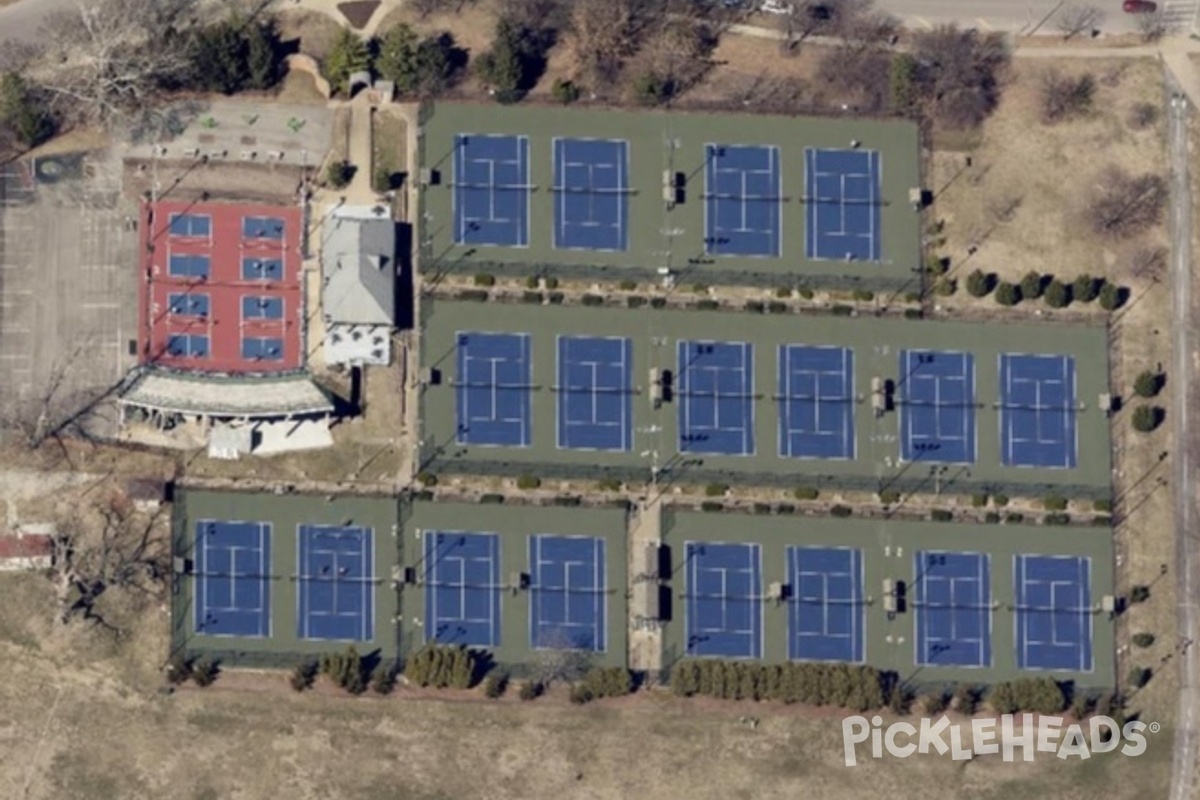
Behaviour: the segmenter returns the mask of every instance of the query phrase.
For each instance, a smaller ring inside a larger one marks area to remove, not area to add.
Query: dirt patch
[[[296,42],[300,52],[321,61],[327,56],[341,26],[325,13],[313,11],[285,9],[276,14],[281,40],[285,43]]]
[[[277,98],[278,102],[290,104],[306,104],[323,105],[327,102],[317,88],[314,76],[298,70],[291,70],[287,74],[281,84]]]
[[[29,721],[29,729],[1,723],[10,756],[0,763],[0,781],[27,788],[28,798],[158,796],[163,786],[188,786],[186,797],[271,797],[284,785],[296,796],[359,798],[395,797],[396,785],[410,798],[486,797],[537,800],[560,797],[625,798],[652,784],[658,798],[809,796],[840,800],[856,797],[1023,797],[1036,791],[1062,800],[1082,800],[1101,792],[1117,800],[1164,795],[1169,751],[1153,738],[1144,756],[1060,760],[1043,753],[1034,763],[1002,763],[997,756],[955,762],[947,756],[874,760],[865,748],[855,769],[844,767],[840,714],[747,703],[694,703],[658,693],[580,707],[567,703],[560,692],[530,703],[400,691],[391,696],[351,698],[325,689],[298,694],[286,689],[283,676],[228,674],[209,689],[160,694],[154,674],[154,640],[137,640],[143,656],[135,656],[133,646],[83,649],[84,635],[59,632],[37,652],[4,636],[0,644],[9,679],[0,684],[0,701],[8,719]],[[630,742],[636,742],[637,758],[630,758]],[[24,581],[10,591],[29,591]]]
[[[459,3],[460,9],[449,3],[445,9],[422,17],[406,5],[392,10],[383,18],[377,28],[377,35],[381,35],[389,29],[401,23],[406,23],[422,36],[451,32],[458,46],[468,50],[472,58],[489,49],[495,28],[496,14],[489,3]]]
[[[158,199],[200,199],[205,195],[233,201],[289,204],[295,200],[306,174],[311,174],[317,165],[311,165],[307,168],[282,164],[263,164],[159,160],[155,163],[147,160],[127,159],[124,166],[123,185],[126,198],[136,200],[146,196],[153,188]]]
[[[338,10],[346,19],[353,28],[360,30],[364,28],[381,4],[378,0],[354,0],[356,1],[342,3],[337,6]]]
[[[386,188],[395,189],[399,187],[407,168],[407,129],[404,119],[387,109],[382,109],[373,116],[374,131],[373,136],[373,161],[377,174],[391,176],[391,184]],[[380,181],[376,179],[377,189],[382,187],[378,185]]]
[[[1135,249],[1166,244],[1162,225],[1130,241],[1109,242],[1094,236],[1080,217],[1100,168],[1113,163],[1135,174],[1165,172],[1162,123],[1138,129],[1128,123],[1130,108],[1147,97],[1161,97],[1161,67],[1155,60],[1140,60],[1058,61],[1053,65],[1066,75],[1091,74],[1097,83],[1093,110],[1082,118],[1047,127],[1039,121],[1038,90],[1041,77],[1051,64],[1017,61],[999,109],[978,134],[953,143],[956,151],[938,150],[933,154],[926,182],[936,198],[928,214],[939,254],[949,258],[952,274],[960,279],[973,269],[993,273],[1000,279],[1016,282],[1031,269],[1069,280],[1085,273],[1105,277],[1139,291],[1138,278],[1130,273],[1130,254]],[[973,303],[962,290],[952,298],[938,298],[938,303],[949,308]],[[1033,304],[1021,304],[1015,312],[1028,311]],[[991,297],[981,302],[997,307]]]

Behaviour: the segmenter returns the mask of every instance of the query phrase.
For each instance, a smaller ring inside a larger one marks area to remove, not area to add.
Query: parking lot
[[[44,412],[51,426],[75,417],[115,385],[133,364],[128,342],[136,336],[136,232],[129,226],[135,210],[119,197],[119,162],[103,153],[57,158],[48,170],[45,163],[23,162],[6,165],[0,178],[0,395],[6,423],[27,426]],[[99,409],[82,420],[93,433],[111,432],[112,416]]]

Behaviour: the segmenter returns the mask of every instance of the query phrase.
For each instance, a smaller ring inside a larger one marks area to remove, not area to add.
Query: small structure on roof
[[[326,331],[324,350],[326,363],[357,366],[366,365],[388,365],[391,360],[391,332],[395,322],[398,269],[395,222],[383,206],[342,206],[333,210],[325,221],[321,256],[323,283],[322,302]]]
[[[138,511],[151,513],[157,511],[167,496],[166,482],[158,479],[138,478],[127,481],[124,487],[124,495]]]
[[[0,571],[19,571],[48,569],[53,565],[54,539],[50,528],[45,525],[20,527],[13,533],[0,536]]]

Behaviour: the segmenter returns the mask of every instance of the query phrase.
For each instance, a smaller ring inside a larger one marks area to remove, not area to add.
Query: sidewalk
[[[342,25],[348,25],[348,21],[336,7],[346,0],[274,0],[271,6],[274,10],[281,11],[292,9],[311,11],[326,14]],[[403,6],[405,0],[380,0],[380,4],[364,28],[359,33],[365,39],[374,36],[380,24],[389,14],[392,10]]]

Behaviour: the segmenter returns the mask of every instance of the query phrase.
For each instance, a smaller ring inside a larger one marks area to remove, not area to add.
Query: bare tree
[[[48,70],[46,85],[62,111],[74,117],[105,122],[114,122],[151,105],[159,90],[182,75],[189,65],[189,54],[184,32],[191,22],[199,0],[91,0],[79,4],[77,8],[52,14],[44,28],[48,42],[47,51],[52,69]]]
[[[1162,177],[1152,173],[1133,175],[1116,166],[1109,166],[1099,173],[1088,196],[1084,212],[1088,225],[1095,234],[1111,239],[1126,238],[1136,235],[1158,223],[1167,199],[1167,186]]]
[[[959,129],[972,127],[983,121],[995,108],[999,101],[1001,77],[1011,58],[1004,37],[997,33],[980,33],[974,30],[961,30],[951,25],[915,35],[913,53],[918,65],[917,76],[921,93],[932,116],[946,127]]]
[[[576,58],[580,77],[595,89],[615,82],[625,61],[637,52],[645,34],[648,21],[647,4],[642,0],[613,0],[606,2],[595,0],[581,0],[572,7],[569,38]]]
[[[1041,117],[1044,124],[1053,124],[1066,119],[1085,114],[1091,110],[1096,90],[1096,81],[1090,73],[1077,76],[1065,75],[1055,69],[1050,69],[1043,74],[1040,85]]]
[[[55,359],[44,379],[37,382],[30,391],[21,392],[12,384],[0,385],[0,427],[18,432],[30,450],[40,448],[48,439],[67,433],[88,436],[92,423],[100,421],[98,404],[109,392],[111,387],[96,387],[80,389],[75,374],[95,352],[95,341],[91,338],[75,342],[70,350]]]
[[[164,599],[169,568],[169,548],[161,524],[163,517],[159,514],[145,514],[134,510],[119,498],[111,496],[95,503],[77,506],[57,521],[53,574],[58,589],[59,621],[65,624],[76,618],[98,623],[119,635],[123,632],[123,612],[138,612],[149,603],[159,603]],[[113,598],[109,604],[102,603],[102,598]]]
[[[776,27],[785,35],[781,43],[781,49],[785,54],[794,52],[803,41],[820,30],[824,21],[822,17],[823,13],[818,13],[816,0],[794,0],[786,7],[787,13],[775,15]]]
[[[1161,281],[1165,274],[1168,253],[1166,248],[1156,245],[1144,245],[1135,249],[1128,258],[1130,273],[1134,278],[1151,281],[1156,283]]]
[[[712,65],[711,54],[716,45],[716,39],[713,33],[703,21],[692,16],[665,15],[652,26],[648,33],[640,57],[643,72],[655,75],[668,88],[668,96],[675,96],[685,91],[699,81]]]
[[[567,21],[567,8],[563,0],[496,0],[496,9],[498,17],[510,19],[517,24],[532,30],[561,29]]]
[[[1063,35],[1066,40],[1083,33],[1091,33],[1098,30],[1104,18],[1103,12],[1094,5],[1079,3],[1072,3],[1062,7],[1055,18],[1055,26]]]
[[[1157,41],[1165,35],[1168,27],[1166,19],[1161,9],[1157,9],[1153,12],[1138,14],[1136,22],[1138,30],[1144,41],[1149,42]]]

